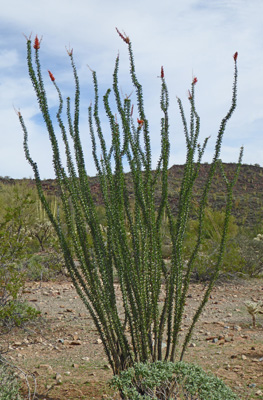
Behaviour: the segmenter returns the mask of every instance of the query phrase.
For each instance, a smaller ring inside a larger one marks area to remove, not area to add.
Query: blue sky
[[[198,78],[196,89],[196,104],[201,120],[201,142],[206,136],[211,136],[204,161],[211,162],[213,154],[213,148],[220,122],[229,109],[232,91],[233,71],[233,54],[238,50],[238,97],[237,108],[226,130],[221,155],[223,162],[237,162],[240,146],[244,146],[244,164],[263,164],[263,0],[257,0],[135,0],[128,2],[117,0],[46,0],[42,2],[34,0],[8,0],[1,9],[0,22],[0,133],[1,137],[0,158],[0,176],[10,176],[14,178],[32,177],[33,173],[24,156],[22,132],[14,108],[19,109],[27,125],[32,156],[38,162],[42,179],[54,177],[49,144],[28,75],[26,61],[26,38],[22,35],[43,36],[40,54],[50,107],[55,110],[57,106],[57,96],[46,70],[51,70],[65,98],[72,95],[74,90],[71,68],[65,46],[73,48],[81,85],[81,112],[80,127],[87,163],[87,173],[92,176],[96,173],[91,157],[87,115],[87,108],[93,99],[92,77],[87,65],[97,72],[101,96],[112,83],[112,75],[116,55],[120,53],[120,79],[121,89],[124,94],[130,94],[133,89],[129,77],[127,48],[115,31],[116,26],[130,37],[133,47],[138,79],[144,88],[145,109],[150,125],[154,169],[159,153],[161,112],[159,107],[160,89],[160,69],[163,64],[170,97],[170,130],[171,148],[170,165],[185,163],[185,141],[176,99],[180,97],[187,110],[188,106],[187,91],[190,87],[193,76]],[[111,135],[102,109],[101,116],[106,140]]]

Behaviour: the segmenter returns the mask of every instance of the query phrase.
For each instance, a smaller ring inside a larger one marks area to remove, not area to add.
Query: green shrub
[[[62,255],[60,251],[56,252],[52,250],[48,252],[43,252],[32,255],[27,262],[25,267],[27,279],[37,281],[46,281],[54,279],[60,274],[64,274],[64,260]]]
[[[259,233],[256,236],[250,237],[248,233],[242,234],[237,237],[237,242],[240,247],[240,251],[243,261],[242,268],[240,268],[240,272],[249,277],[259,277],[263,275],[263,235]]]
[[[21,400],[21,398],[18,392],[19,392],[19,384],[11,369],[4,364],[3,364],[0,359],[0,400]]]
[[[29,305],[25,302],[23,302],[16,300],[12,300],[0,308],[0,325],[9,326],[20,326],[27,322],[36,318],[40,315],[40,311],[37,310]]]
[[[112,387],[120,392],[123,399],[128,400],[166,400],[173,399],[204,400],[239,400],[238,396],[218,378],[209,373],[207,373],[199,366],[182,362],[175,363],[158,361],[154,363],[139,363],[115,376],[111,381]]]
[[[224,222],[224,212],[222,211],[214,210],[210,208],[206,208],[204,218],[204,234],[193,268],[193,279],[204,281],[211,279],[215,271],[217,260],[217,254],[220,244]],[[237,240],[239,229],[238,225],[236,223],[234,216],[231,216],[229,220],[229,226],[225,256],[221,268],[220,275],[229,275],[237,272],[243,268],[244,261],[241,252],[240,246]],[[199,224],[197,219],[192,219],[189,223],[187,231],[185,246],[184,250],[186,259],[189,257],[193,250],[198,232],[198,226]]]

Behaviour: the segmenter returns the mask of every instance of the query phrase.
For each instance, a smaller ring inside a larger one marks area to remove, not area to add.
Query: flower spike
[[[39,40],[37,35],[36,35],[33,47],[35,48],[33,49],[39,50],[40,48],[40,44],[42,39]]]
[[[116,26],[116,30],[119,35],[122,39],[122,40],[128,44],[130,43],[130,39],[129,38],[125,33],[125,31],[123,35],[120,31],[119,31],[117,27]]]
[[[55,77],[54,76],[51,72],[51,71],[48,70],[49,75],[52,82],[56,81],[55,80]]]
[[[161,68],[161,78],[164,78],[164,70],[162,65]]]
[[[238,52],[235,52],[234,56],[233,54],[234,61],[236,61],[238,56]]]
[[[198,81],[196,77],[195,78],[194,76],[192,83],[194,86]]]

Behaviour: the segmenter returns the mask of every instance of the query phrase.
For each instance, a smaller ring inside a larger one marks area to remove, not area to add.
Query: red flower
[[[188,99],[191,100],[192,99],[192,95],[189,89],[188,92]]]
[[[49,75],[52,82],[56,81],[55,80],[55,78],[51,72],[51,71],[48,70]]]
[[[196,77],[194,77],[193,80],[192,84],[195,85],[197,82],[198,81]]]
[[[38,50],[39,48],[40,50],[40,42],[37,35],[36,35],[34,43],[34,47],[33,45],[34,49]]]
[[[144,120],[140,119],[137,118],[137,122],[138,122],[140,128],[143,126],[144,122]]]
[[[120,31],[119,31],[117,27],[116,26],[116,30],[119,35],[122,39],[122,40],[128,44],[130,43],[130,39],[129,38],[125,33],[125,31],[123,35]]]
[[[238,52],[235,52],[234,56],[233,54],[234,61],[236,61],[238,56]]]
[[[162,65],[161,70],[161,78],[164,78],[164,70]]]

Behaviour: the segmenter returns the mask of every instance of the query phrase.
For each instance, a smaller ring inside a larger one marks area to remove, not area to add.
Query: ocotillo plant
[[[53,164],[67,227],[63,229],[59,216],[54,216],[45,197],[37,164],[31,157],[28,144],[28,134],[22,115],[18,113],[24,136],[24,148],[26,157],[33,169],[40,199],[58,235],[67,268],[77,292],[91,315],[98,331],[114,374],[137,362],[164,360],[174,361],[178,356],[182,359],[195,325],[207,301],[220,269],[225,247],[228,225],[232,204],[232,189],[237,177],[241,162],[242,149],[233,181],[229,181],[219,160],[221,145],[226,126],[236,107],[237,79],[237,52],[234,56],[234,78],[231,107],[221,123],[218,133],[213,157],[199,207],[199,228],[195,247],[189,260],[185,263],[183,251],[183,245],[194,186],[208,139],[201,146],[198,142],[200,123],[195,104],[195,89],[198,78],[193,78],[189,94],[190,110],[190,124],[188,128],[181,100],[178,101],[183,124],[187,153],[180,193],[177,216],[173,217],[168,200],[168,173],[170,146],[168,108],[169,101],[163,66],[160,73],[161,91],[160,105],[163,115],[161,122],[161,147],[159,161],[153,171],[149,126],[144,107],[143,90],[136,74],[131,41],[128,36],[117,31],[129,49],[130,76],[135,92],[137,107],[133,107],[130,96],[122,97],[118,82],[119,56],[117,56],[113,76],[113,91],[119,116],[114,115],[110,103],[110,88],[102,99],[111,130],[111,144],[107,148],[99,113],[99,92],[96,72],[92,71],[94,90],[94,104],[89,107],[89,126],[93,155],[104,203],[107,224],[106,229],[100,225],[87,174],[79,130],[80,86],[72,50],[68,50],[75,83],[74,111],[72,116],[70,97],[66,102],[67,127],[62,118],[63,98],[53,74],[49,71],[50,78],[58,95],[58,110],[56,115],[65,148],[66,168],[63,164],[54,125],[50,115],[46,93],[42,77],[41,64],[39,56],[41,43],[37,36],[33,43],[27,38],[27,58],[29,75],[45,122],[53,153]],[[225,221],[215,272],[194,317],[179,354],[178,338],[192,269],[202,240],[204,212],[212,180],[218,163],[225,179],[227,195]],[[167,216],[172,247],[171,266],[167,266],[163,260],[161,224]],[[134,196],[131,202],[123,166],[128,160]],[[155,191],[157,185],[161,186],[161,202],[156,206]],[[121,290],[122,307],[117,307],[117,287]],[[118,286],[113,282],[117,274]],[[69,138],[74,143],[71,149]],[[134,120],[135,108],[138,114]]]

